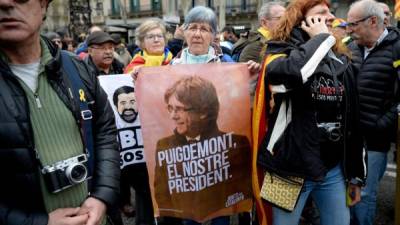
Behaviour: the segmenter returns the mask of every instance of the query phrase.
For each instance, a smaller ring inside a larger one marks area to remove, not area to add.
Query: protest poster
[[[133,81],[131,76],[122,74],[120,75],[106,75],[98,77],[100,84],[107,94],[109,102],[114,112],[117,129],[117,135],[121,158],[120,165],[121,169],[129,165],[145,163],[145,159],[143,145],[143,141],[138,110]]]
[[[201,64],[197,65],[180,65],[156,67],[143,67],[139,72],[136,91],[144,141],[144,145],[155,216],[168,216],[191,219],[201,222],[220,216],[251,210],[252,203],[250,161],[250,115],[249,76],[247,66],[243,64]]]

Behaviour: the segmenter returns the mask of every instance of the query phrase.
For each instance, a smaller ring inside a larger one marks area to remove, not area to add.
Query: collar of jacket
[[[375,47],[382,46],[383,46],[394,43],[395,42],[400,39],[400,30],[396,29],[398,28],[391,27],[387,27],[388,33],[389,31],[388,35]],[[361,49],[364,49],[364,46],[359,45],[357,46]]]
[[[270,38],[270,31],[263,27],[261,27],[257,30],[265,39],[269,40]]]
[[[61,57],[60,50],[56,47],[54,45],[50,40],[43,36],[42,35],[40,41],[45,44],[49,50],[50,54],[52,55],[52,59],[45,65],[45,69],[47,73],[48,78],[56,80],[57,79],[61,76],[61,73],[55,72],[60,70],[61,64]],[[5,75],[9,74],[13,74],[10,72],[11,70],[9,67],[8,63],[6,62],[4,57],[0,57],[0,72]]]
[[[54,80],[55,80],[59,79],[62,75],[63,74],[59,72],[61,68],[62,63],[61,62],[61,50],[53,44],[50,40],[45,37],[41,37],[41,38],[47,46],[51,55],[52,55],[52,58],[45,66],[46,73],[48,78]]]
[[[212,62],[216,62],[222,58],[223,57],[223,53],[221,47],[220,47],[214,43],[211,43],[210,45],[214,50],[214,55],[215,55],[208,63]],[[173,64],[181,64],[181,57],[183,52],[183,48],[171,62]]]

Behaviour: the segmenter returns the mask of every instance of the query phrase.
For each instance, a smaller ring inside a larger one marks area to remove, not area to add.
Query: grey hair
[[[286,3],[278,1],[273,1],[275,2],[268,2],[263,4],[260,9],[258,13],[258,20],[261,21],[261,19],[265,18],[269,18],[273,16],[271,13],[271,9],[275,6],[280,6],[284,7]]]
[[[381,27],[385,26],[384,25],[384,20],[385,16],[383,8],[379,5],[377,1],[373,0],[359,0],[351,4],[350,9],[350,10],[355,7],[357,6],[358,7],[361,9],[360,11],[364,18],[370,16],[375,16],[377,17],[378,25]]]
[[[196,22],[201,23],[205,23],[209,24],[211,28],[214,35],[216,34],[217,30],[217,18],[215,12],[211,9],[207,7],[201,6],[196,6],[189,11],[185,18],[184,25],[184,29],[188,29],[187,28],[190,23],[194,23]]]

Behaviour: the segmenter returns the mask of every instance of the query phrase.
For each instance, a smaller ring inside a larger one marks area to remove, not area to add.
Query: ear
[[[374,17],[371,17],[370,22],[371,20],[371,24],[374,26],[377,26],[378,22],[378,18],[376,16],[372,16]]]
[[[265,27],[267,27],[267,23],[268,23],[266,18],[262,18],[260,21],[260,23],[261,27],[267,28]]]

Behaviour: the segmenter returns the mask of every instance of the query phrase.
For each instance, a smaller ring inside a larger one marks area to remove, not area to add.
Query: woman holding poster
[[[158,19],[149,19],[142,23],[135,31],[136,40],[136,44],[142,49],[136,53],[133,57],[132,61],[128,64],[123,73],[130,73],[137,74],[138,69],[143,66],[157,66],[168,65],[173,57],[171,52],[165,47],[166,39],[166,29],[162,20]]]
[[[292,212],[278,207],[279,201],[271,201],[274,205],[273,210],[273,225],[298,224],[302,210],[308,197],[312,197],[320,213],[321,225],[346,225],[350,223],[349,206],[356,204],[360,199],[360,188],[366,180],[365,162],[358,122],[358,103],[355,76],[356,69],[352,66],[348,51],[339,38],[336,38],[331,29],[334,17],[330,12],[328,0],[293,0],[288,7],[277,28],[273,31],[271,40],[268,44],[265,70],[263,74],[268,90],[264,101],[255,101],[264,103],[269,117],[267,121],[268,129],[259,149],[258,160],[258,165],[271,176],[278,176],[284,179],[294,181],[293,177],[302,179],[302,189]],[[264,85],[264,78],[260,77],[259,85]],[[266,178],[263,184],[268,187]],[[260,107],[256,107],[254,111],[259,111]],[[258,97],[265,93],[260,91]],[[260,131],[266,127],[260,127]]]
[[[191,9],[185,18],[184,25],[184,36],[188,46],[181,51],[176,58],[172,59],[171,65],[186,64],[197,64],[214,63],[229,62],[225,59],[220,47],[213,43],[213,41],[217,32],[217,17],[212,9],[202,6],[198,6]],[[250,60],[247,64],[251,75],[257,74],[260,69],[260,65]],[[229,216],[212,219],[211,225],[225,225],[229,224]],[[200,223],[188,219],[184,220],[184,225],[195,225]]]

